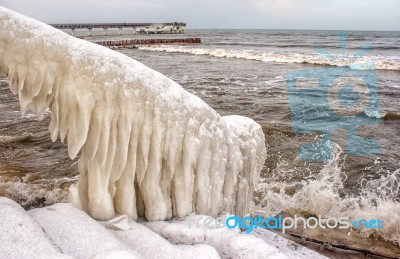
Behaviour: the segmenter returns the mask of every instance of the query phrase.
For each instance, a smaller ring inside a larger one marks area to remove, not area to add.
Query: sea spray
[[[332,159],[327,162],[316,176],[311,174],[300,181],[289,183],[272,179],[265,179],[264,183],[259,184],[256,188],[258,192],[262,193],[263,199],[258,212],[267,215],[275,215],[285,211],[295,210],[296,211],[303,211],[312,215],[321,215],[325,217],[348,217],[352,220],[380,218],[384,223],[383,229],[374,229],[362,228],[360,231],[363,236],[367,237],[373,234],[377,234],[386,240],[394,243],[400,246],[400,223],[398,220],[400,213],[399,195],[400,189],[400,169],[393,172],[377,172],[382,176],[374,180],[362,180],[359,194],[349,194],[343,186],[348,176],[343,169],[346,158],[343,154],[341,147],[334,143],[334,154]],[[292,195],[286,192],[287,188],[297,189]]]

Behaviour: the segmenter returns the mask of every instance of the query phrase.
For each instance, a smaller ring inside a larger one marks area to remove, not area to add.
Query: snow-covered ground
[[[109,221],[96,221],[84,212],[68,203],[60,203],[47,207],[26,211],[14,201],[4,197],[0,197],[0,254],[2,258],[123,258],[262,258],[326,258],[312,251],[293,242],[268,231],[257,231],[259,234],[247,234],[223,228],[210,230],[190,228],[185,220],[146,222],[137,223],[125,216],[120,216]]]

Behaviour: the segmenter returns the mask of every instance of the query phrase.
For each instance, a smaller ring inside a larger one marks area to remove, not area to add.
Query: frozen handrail
[[[215,216],[224,212],[243,214],[248,213],[255,183],[264,164],[266,153],[263,133],[260,125],[248,118],[237,116],[222,117],[199,98],[186,91],[179,85],[165,76],[122,54],[90,42],[72,37],[52,27],[4,8],[0,6],[0,73],[9,76],[11,90],[19,96],[21,111],[32,110],[42,119],[48,106],[52,114],[49,129],[52,141],[67,139],[69,156],[74,159],[80,151],[78,193],[73,188],[70,193],[71,201],[97,219],[106,220],[114,217],[115,213],[126,214],[133,218],[144,216],[149,220],[162,220],[174,217],[183,217],[193,212]]]

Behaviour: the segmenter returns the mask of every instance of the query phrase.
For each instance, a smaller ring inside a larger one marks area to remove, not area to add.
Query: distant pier
[[[110,47],[124,47],[140,45],[144,45],[165,44],[200,44],[202,39],[198,38],[171,38],[169,39],[137,39],[115,40],[110,40],[92,41],[95,43],[103,46]]]
[[[103,29],[106,33],[103,35],[108,35],[108,29],[115,28],[119,29],[119,35],[122,35],[123,28],[132,28],[135,34],[173,34],[184,33],[186,29],[186,23],[178,22],[172,23],[79,23],[57,24],[49,24],[57,29],[66,30],[71,30],[71,35],[75,37],[75,32],[78,28],[80,30],[84,29],[88,30],[90,36],[92,36],[92,30],[99,28]]]

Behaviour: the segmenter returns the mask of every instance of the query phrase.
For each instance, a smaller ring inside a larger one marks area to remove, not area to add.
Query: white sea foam
[[[202,48],[183,46],[175,46],[159,45],[157,46],[143,46],[138,48],[142,50],[159,52],[178,53],[184,53],[198,55],[205,55],[223,58],[232,58],[254,60],[266,62],[287,63],[305,63],[319,65],[337,66],[342,67],[346,66],[356,70],[372,70],[376,69],[381,70],[400,70],[400,61],[399,57],[369,56],[356,57],[352,56],[348,56],[342,57],[333,55],[325,56],[318,54],[285,53],[278,53],[273,51],[269,52],[264,52],[253,50],[223,49],[221,48]]]
[[[28,174],[21,178],[15,177],[5,179],[4,177],[0,177],[0,196],[9,197],[23,206],[28,207],[34,206],[49,205],[62,202],[68,202],[68,188],[62,186],[66,186],[78,182],[78,177],[67,178],[67,177],[55,179],[40,179],[36,181],[29,178],[32,176]]]

